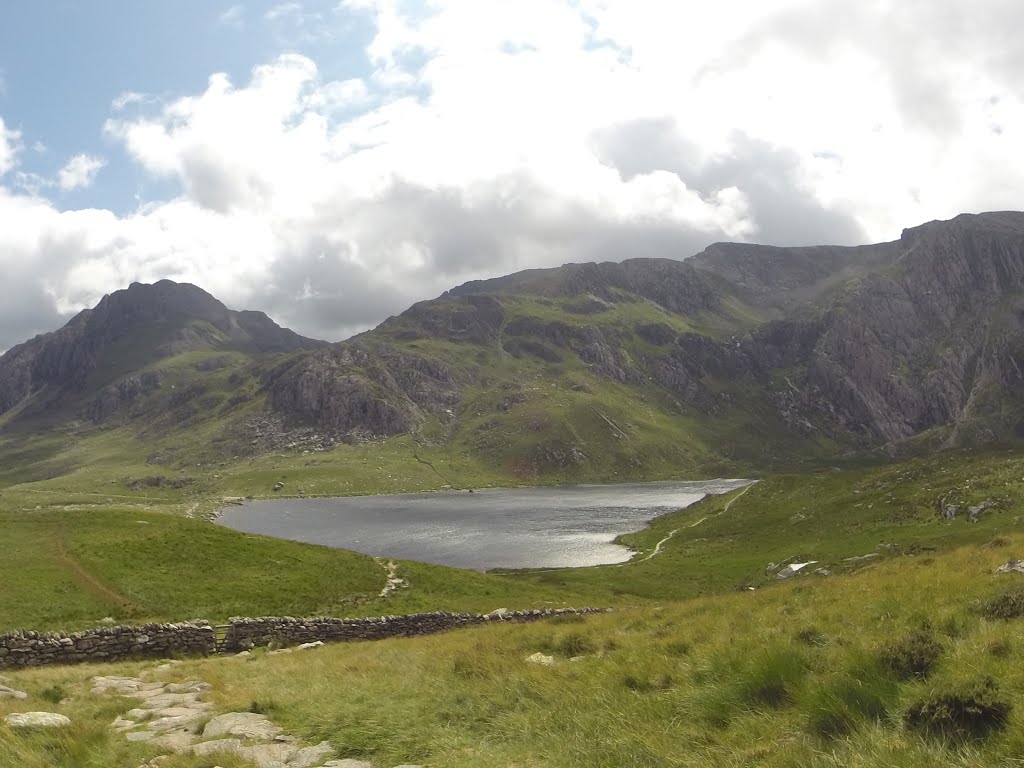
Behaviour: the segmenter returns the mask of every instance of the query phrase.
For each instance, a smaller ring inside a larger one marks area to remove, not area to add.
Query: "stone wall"
[[[527,622],[555,616],[600,613],[606,609],[584,608],[566,608],[523,611],[498,610],[488,614],[473,614],[440,612],[348,619],[320,617],[299,619],[287,617],[233,618],[219,644],[216,638],[216,628],[201,620],[186,623],[104,627],[71,634],[21,631],[0,636],[0,669],[146,658],[165,658],[172,655],[203,655],[235,652],[272,643],[288,645],[319,641],[327,642],[376,640],[384,638],[418,636],[470,626],[499,622]]]
[[[115,661],[132,658],[164,658],[173,654],[207,654],[215,652],[216,647],[214,629],[205,620],[185,623],[151,624],[132,626],[103,627],[70,634],[27,631],[20,631],[0,636],[0,669],[56,664]]]
[[[499,610],[488,614],[474,614],[438,612],[351,619],[342,619],[321,617],[300,619],[288,617],[236,618],[231,620],[223,646],[224,652],[236,652],[255,646],[262,646],[274,642],[286,645],[319,641],[328,642],[372,640],[423,635],[464,627],[496,622],[522,622],[569,614],[579,615],[604,611],[603,609],[585,608],[567,608],[524,611]]]

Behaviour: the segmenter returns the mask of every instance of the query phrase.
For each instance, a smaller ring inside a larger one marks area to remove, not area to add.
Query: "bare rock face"
[[[460,386],[449,369],[441,361],[406,353],[384,345],[371,349],[359,343],[343,343],[318,353],[283,371],[277,371],[269,388],[270,406],[293,424],[312,424],[339,433],[351,433],[358,430],[373,436],[387,436],[409,431],[428,414],[443,415],[457,405],[461,396]]]
[[[106,420],[113,411],[160,385],[153,373],[125,374],[125,370],[138,370],[164,357],[203,348],[232,349],[255,354],[291,352],[322,347],[326,343],[311,340],[280,327],[261,312],[233,312],[209,294],[195,286],[163,280],[151,285],[134,283],[129,288],[107,295],[93,308],[82,311],[58,331],[38,336],[0,356],[0,414],[8,411],[33,394],[45,391],[52,404],[91,392],[97,392],[83,415],[96,423]]]
[[[497,408],[500,419],[487,421],[542,434],[509,463],[569,470],[585,465],[590,448],[567,437],[587,405],[559,399],[554,382],[573,390],[572,371],[583,372],[579,390],[594,394],[594,409],[611,389],[594,385],[596,376],[657,421],[682,415],[708,436],[724,423],[757,425],[745,456],[781,451],[817,451],[826,443],[843,450],[884,447],[894,451],[922,432],[947,445],[972,444],[1024,436],[1024,212],[968,215],[907,229],[897,241],[870,246],[783,248],[720,242],[688,260],[631,259],[616,263],[571,264],[464,284],[431,301],[424,301],[353,340],[330,345],[301,338],[257,312],[234,312],[196,287],[163,281],[115,292],[59,329],[13,348],[0,358],[0,415],[18,407],[17,419],[64,409],[69,417],[103,425],[159,410],[160,429],[177,429],[226,413],[239,415],[223,429],[227,455],[285,449],[322,450],[335,443],[414,432],[449,441],[468,420]],[[467,412],[497,380],[518,378],[537,378],[537,415],[515,398],[485,403]],[[208,360],[188,366],[195,378],[173,390],[153,368],[165,356],[195,350],[210,352]],[[480,438],[480,450],[490,450],[501,441]],[[496,360],[503,364],[500,376],[486,369]],[[221,372],[247,359],[245,370]],[[266,396],[266,410],[250,407]],[[239,390],[225,399],[224,384]]]

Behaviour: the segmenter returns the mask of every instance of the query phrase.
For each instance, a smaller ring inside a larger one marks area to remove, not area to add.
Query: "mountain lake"
[[[480,571],[497,568],[579,567],[626,562],[635,552],[613,542],[618,535],[641,530],[652,518],[687,507],[710,494],[722,494],[749,484],[749,480],[719,479],[703,481],[667,481],[647,483],[516,488],[333,498],[285,498],[254,501],[224,509],[216,522],[232,530],[351,550],[370,555],[412,560]]]

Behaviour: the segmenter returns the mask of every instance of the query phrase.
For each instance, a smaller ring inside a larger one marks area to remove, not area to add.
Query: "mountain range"
[[[425,457],[471,457],[507,477],[534,481],[599,479],[825,462],[878,451],[905,452],[1015,440],[1024,432],[1024,212],[993,212],[933,222],[906,230],[893,242],[855,247],[824,246],[787,248],[721,242],[690,258],[571,264],[464,284],[433,300],[420,302],[368,332],[335,344],[303,338],[258,312],[235,312],[196,286],[166,281],[115,291],[59,329],[16,346],[0,357],[0,458],[22,455],[32,434],[59,433],[64,441],[88,440],[115,430],[154,454],[177,448],[179,459],[231,459],[284,448],[308,450],[406,436]],[[183,441],[187,431],[202,430],[202,442]]]

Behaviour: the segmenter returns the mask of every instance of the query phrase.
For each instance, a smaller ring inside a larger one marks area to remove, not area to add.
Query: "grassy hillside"
[[[944,551],[884,559],[847,574],[806,578],[711,597],[661,601],[592,618],[519,626],[493,626],[424,638],[330,646],[306,654],[188,662],[165,674],[181,680],[200,678],[214,684],[216,711],[261,711],[310,744],[326,738],[342,754],[384,767],[405,763],[452,766],[787,766],[1010,766],[1021,755],[1024,720],[1019,616],[1024,599],[1019,575],[994,575],[995,567],[1024,551],[1024,536],[1014,532]],[[135,674],[150,664],[40,669],[10,674],[14,686],[30,692],[30,700],[0,702],[0,714],[39,707],[68,713],[76,724],[66,735],[26,734],[0,728],[0,765],[51,766],[135,765],[156,753],[143,745],[129,745],[106,725],[134,703],[89,695],[90,675]],[[172,757],[165,768],[213,766],[199,758]],[[553,667],[530,664],[524,659],[537,651],[554,657]],[[241,765],[219,757],[216,765]]]

